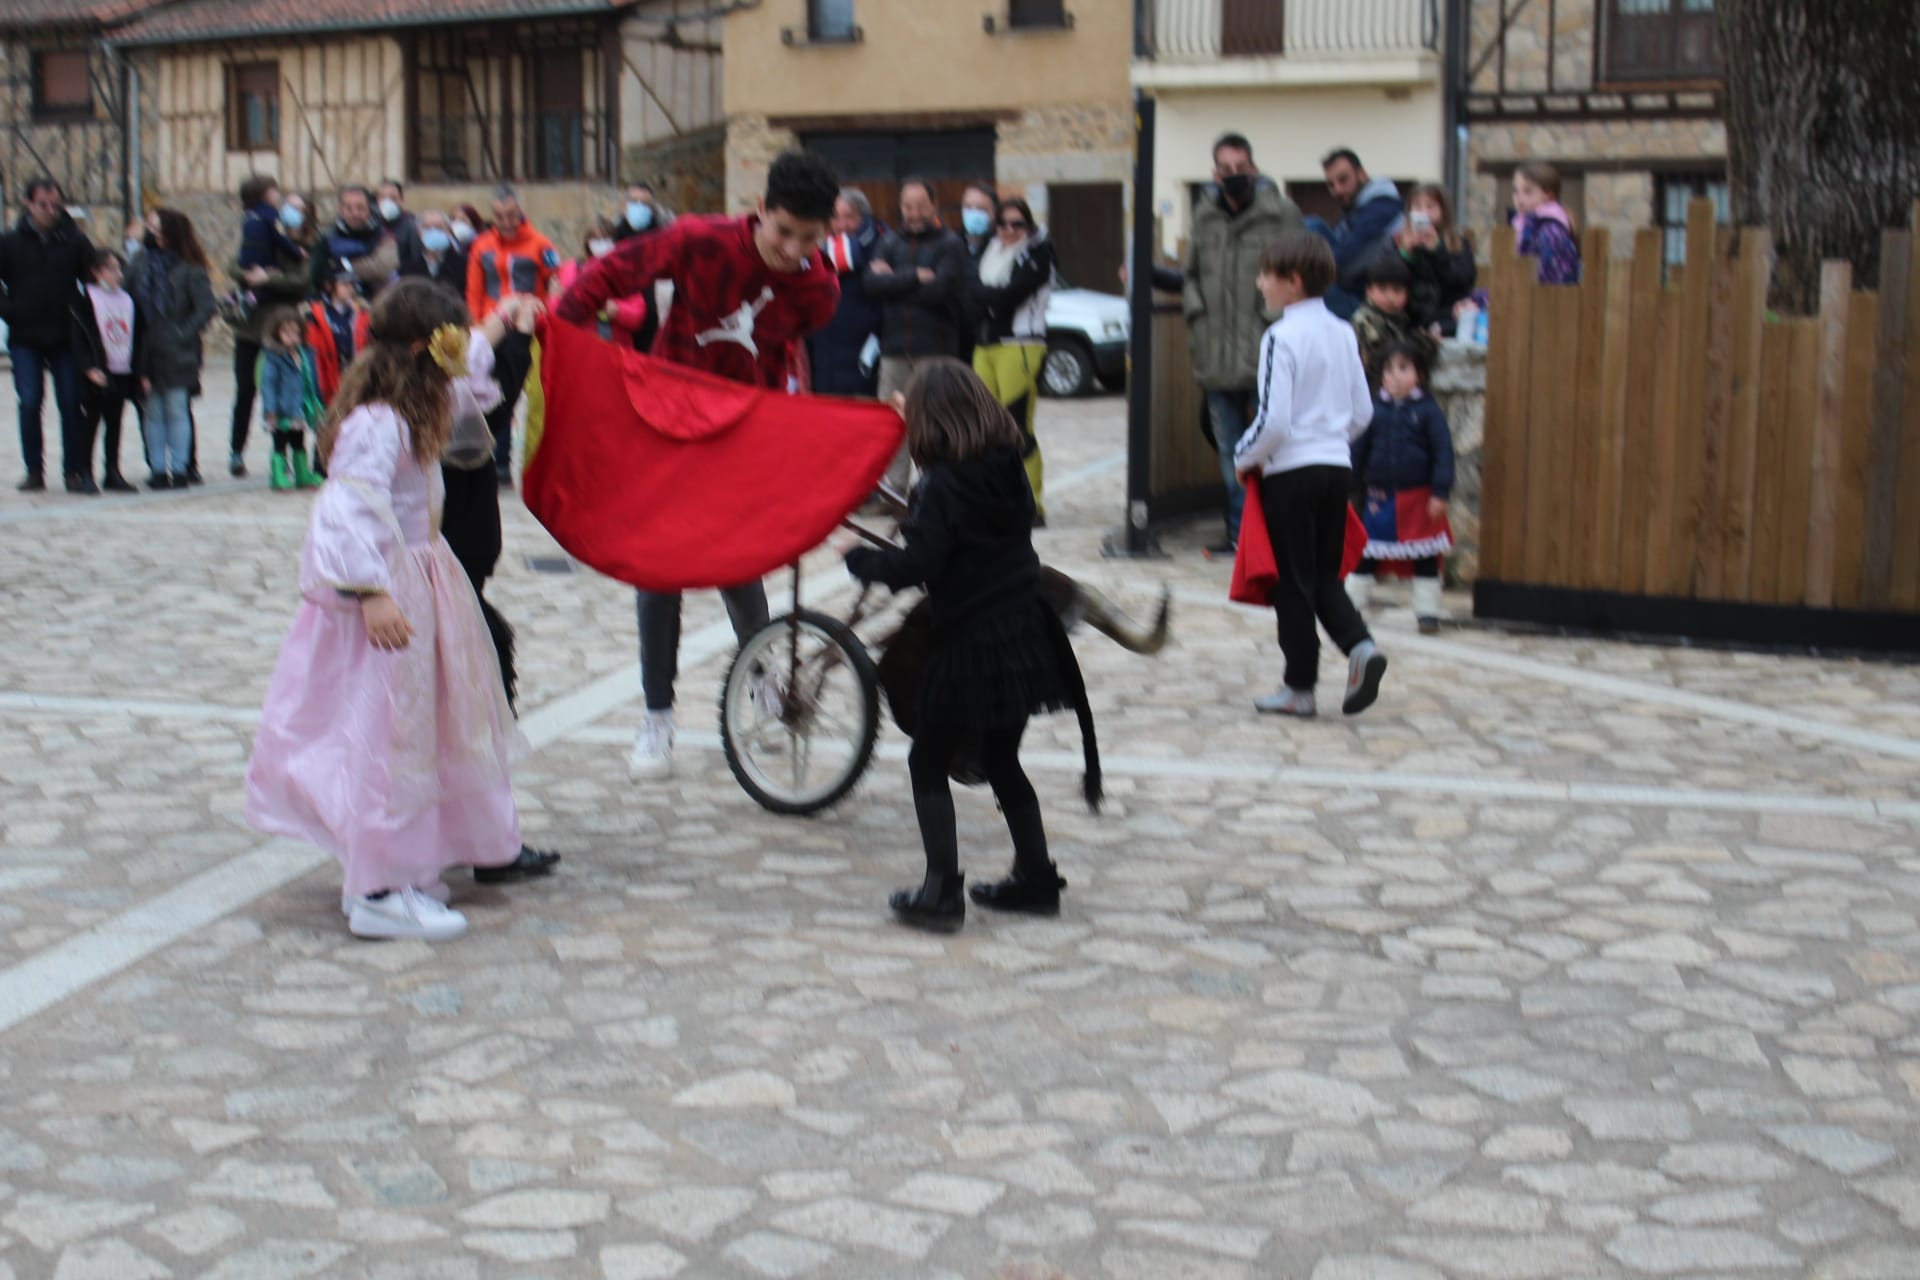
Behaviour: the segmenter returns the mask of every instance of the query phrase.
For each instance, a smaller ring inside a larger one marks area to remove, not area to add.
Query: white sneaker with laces
[[[630,776],[636,779],[662,779],[671,776],[674,739],[674,724],[672,714],[648,712],[638,732],[628,761]]]
[[[464,915],[440,904],[412,886],[377,897],[363,897],[355,900],[349,918],[349,931],[358,937],[378,939],[417,939],[431,942],[448,941],[462,936],[467,930],[467,920]]]
[[[437,880],[427,885],[415,887],[418,892],[438,903],[444,905],[451,901],[451,887],[443,881]],[[342,892],[341,907],[343,916],[351,917],[353,905],[361,899]]]
[[[1274,694],[1255,699],[1255,708],[1259,713],[1307,719],[1315,718],[1317,714],[1316,700],[1313,691],[1299,691],[1283,688]]]

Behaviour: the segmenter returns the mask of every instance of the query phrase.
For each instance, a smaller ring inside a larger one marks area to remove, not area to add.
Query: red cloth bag
[[[1280,578],[1261,503],[1258,483],[1246,487],[1246,498],[1229,595],[1232,602],[1265,607],[1271,605],[1271,593]],[[1363,559],[1368,536],[1364,525],[1348,503],[1340,577],[1350,575]]]
[[[646,590],[663,592],[737,585],[760,578],[818,546],[876,487],[904,438],[904,423],[892,408],[871,402],[768,392],[660,361],[555,320],[543,325],[539,376],[545,415],[526,462],[522,493],[528,509],[572,556],[609,577]]]

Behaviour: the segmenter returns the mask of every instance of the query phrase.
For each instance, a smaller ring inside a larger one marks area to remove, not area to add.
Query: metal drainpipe
[[[127,153],[123,169],[123,207],[119,214],[124,218],[134,213],[136,198],[143,199],[143,190],[141,165],[142,153],[140,130],[140,78],[137,64],[122,54],[127,77],[127,103],[124,144]]]
[[[1464,108],[1466,89],[1465,83],[1468,0],[1446,0],[1443,61],[1445,130],[1443,172],[1445,184],[1449,187],[1457,219],[1463,220],[1467,195],[1466,153],[1467,149],[1467,124]]]

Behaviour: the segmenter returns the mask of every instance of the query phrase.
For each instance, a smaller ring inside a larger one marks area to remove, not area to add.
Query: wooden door
[[[1221,0],[1221,51],[1224,56],[1277,56],[1284,52],[1283,29],[1284,6],[1281,0]]]
[[[1123,187],[1117,183],[1049,184],[1047,188],[1048,212],[1046,219],[1049,235],[1055,247],[1060,276],[1069,286],[1109,293],[1118,292],[1117,273],[1125,257],[1126,235]]]

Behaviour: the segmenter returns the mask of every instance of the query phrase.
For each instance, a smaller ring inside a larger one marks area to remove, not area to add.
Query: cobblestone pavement
[[[1098,818],[1079,808],[1072,726],[1041,725],[1028,751],[1070,891],[1056,922],[974,917],[949,941],[893,928],[883,897],[916,876],[918,853],[897,736],[851,801],[815,821],[777,820],[749,803],[720,760],[709,711],[730,642],[714,598],[689,600],[682,767],[671,785],[629,784],[622,759],[637,711],[630,594],[590,574],[536,575],[521,559],[556,549],[514,503],[496,599],[522,630],[530,759],[516,781],[531,838],[566,851],[562,875],[512,890],[455,885],[474,931],[448,947],[354,942],[339,921],[336,875],[318,852],[256,837],[238,821],[250,729],[288,616],[307,500],[219,477],[195,494],[88,500],[13,495],[15,444],[0,447],[0,1179],[0,1278],[945,1277],[1009,1280],[1455,1280],[1771,1276],[1906,1280],[1920,1275],[1920,671],[1454,630],[1424,640],[1395,606],[1376,621],[1395,664],[1376,712],[1297,726],[1258,720],[1247,706],[1278,674],[1270,620],[1223,604],[1226,568],[1198,557],[1205,528],[1171,538],[1168,560],[1102,561],[1098,541],[1121,504],[1122,407],[1112,399],[1043,409],[1055,493],[1042,554],[1146,613],[1161,582],[1174,588],[1176,642],[1155,661],[1080,637],[1108,754],[1111,804]],[[1007,854],[989,799],[960,799],[968,871],[993,875]],[[823,601],[845,604],[844,576],[822,557],[808,566]],[[222,417],[219,377],[200,421]]]

